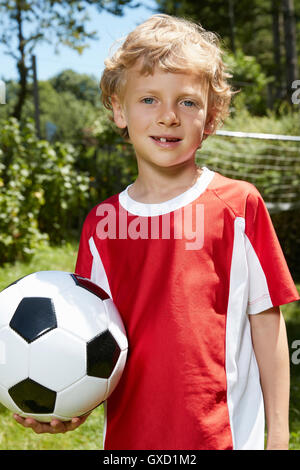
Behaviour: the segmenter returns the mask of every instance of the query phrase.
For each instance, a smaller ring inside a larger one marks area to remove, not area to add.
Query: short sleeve
[[[82,229],[76,263],[75,273],[90,280],[99,286],[111,297],[111,293],[108,279],[98,248],[95,243],[96,239],[95,234],[97,223],[96,213],[97,211],[97,205],[90,212],[86,218]]]
[[[268,309],[274,306],[280,306],[298,300],[300,298],[292,278],[269,213],[260,193],[253,186],[253,191],[247,196],[245,220],[245,239],[248,273],[249,290],[247,314],[255,314]]]
[[[88,217],[84,222],[81,234],[80,239],[75,269],[75,273],[90,280],[91,276],[92,264],[93,260],[89,245],[88,222]]]

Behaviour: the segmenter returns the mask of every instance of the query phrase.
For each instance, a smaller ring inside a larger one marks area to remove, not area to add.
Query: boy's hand
[[[85,422],[90,413],[83,416],[73,418],[69,421],[61,421],[57,419],[53,419],[50,423],[43,423],[36,420],[32,418],[24,418],[15,413],[13,416],[18,423],[27,428],[31,428],[36,434],[47,433],[55,434],[58,433],[64,433],[75,429]]]

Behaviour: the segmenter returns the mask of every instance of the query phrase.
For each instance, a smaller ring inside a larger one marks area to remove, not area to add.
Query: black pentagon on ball
[[[113,336],[109,330],[105,330],[104,332],[95,337],[87,343],[87,375],[96,377],[101,378],[109,378],[117,362],[120,355],[120,348]]]
[[[19,304],[10,322],[9,326],[24,339],[29,343],[30,343],[52,329],[57,327],[57,323],[54,305],[50,298],[42,297],[24,297]]]
[[[10,388],[8,391],[9,394],[15,403],[23,412],[27,413],[46,414],[53,413],[55,405],[56,399],[56,392],[47,388],[28,378]]]

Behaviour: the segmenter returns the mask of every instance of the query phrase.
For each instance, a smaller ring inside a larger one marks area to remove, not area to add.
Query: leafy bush
[[[34,175],[38,183],[40,190],[40,196],[43,202],[39,212],[38,219],[39,228],[43,233],[47,233],[51,243],[59,243],[71,233],[72,229],[78,228],[80,217],[80,211],[86,207],[89,196],[89,180],[88,175],[84,172],[79,173],[76,167],[76,163],[79,158],[79,153],[72,145],[58,142],[51,147],[47,141],[40,141],[36,143],[39,155],[39,164]]]
[[[231,53],[226,53],[224,60],[230,71],[233,76],[231,80],[235,90],[241,90],[234,99],[234,105],[239,110],[244,107],[249,110],[252,114],[256,114],[260,115],[265,114],[267,105],[267,85],[270,80],[263,71],[261,66],[257,61],[255,57],[246,55],[240,50],[237,50],[235,55]]]
[[[90,196],[89,205],[92,206],[121,191],[137,177],[137,167],[136,160],[133,148],[131,144],[127,143],[117,134],[115,125],[109,120],[107,111],[101,108],[98,118],[90,128],[86,132],[84,145],[82,147],[80,152],[81,156],[78,162],[78,167],[80,171],[87,171],[90,176]]]
[[[29,120],[22,128],[16,119],[12,118],[1,122],[0,136],[0,262],[7,262],[26,258],[33,254],[37,243],[43,240],[53,242],[57,242],[68,236],[70,230],[76,221],[71,214],[77,214],[77,205],[84,205],[87,197],[89,180],[86,174],[78,174],[75,165],[78,156],[74,148],[70,145],[58,143],[52,146],[46,141],[40,141],[36,138],[33,122]]]

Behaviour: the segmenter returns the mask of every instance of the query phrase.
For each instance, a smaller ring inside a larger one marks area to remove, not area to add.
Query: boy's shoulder
[[[84,225],[85,230],[94,231],[95,227],[99,219],[100,212],[100,208],[103,208],[103,210],[108,210],[108,208],[116,208],[118,204],[118,199],[119,193],[117,193],[98,203],[89,211],[85,218]]]
[[[225,176],[217,172],[216,171],[214,177],[210,183],[209,188],[215,195],[221,201],[234,212],[235,216],[240,217],[246,217],[246,210],[249,205],[257,205],[264,200],[255,185],[245,180],[234,179]]]

